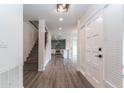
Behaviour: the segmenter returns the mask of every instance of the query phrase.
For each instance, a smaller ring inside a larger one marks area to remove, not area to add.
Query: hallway
[[[37,62],[30,61],[29,65],[28,62],[25,62],[24,69],[24,87],[29,88],[91,88],[93,87],[82,75],[79,71],[76,71],[75,65],[71,60],[62,58],[62,56],[60,55],[52,55],[52,59],[51,60],[48,64],[45,69],[45,71],[39,72],[36,70],[39,68],[36,69]],[[34,54],[35,58],[36,58],[37,54],[36,51],[38,47],[34,46],[37,48],[33,48],[33,51],[35,51],[35,56]],[[32,58],[32,56],[31,56],[34,52],[31,52],[31,53],[28,59]],[[34,68],[35,66],[35,70]]]
[[[0,24],[2,25],[0,28],[1,33],[0,34],[0,88],[94,88],[120,88],[124,87],[123,69],[124,61],[124,32],[124,5],[122,4],[114,5],[116,4],[65,4],[34,4],[12,5],[0,5],[0,13],[1,19]]]

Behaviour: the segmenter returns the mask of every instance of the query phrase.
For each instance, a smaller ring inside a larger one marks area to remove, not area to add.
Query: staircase
[[[32,50],[29,55],[29,57],[28,57],[26,62],[24,62],[24,72],[27,71],[37,71],[38,69],[38,42],[36,42],[36,43],[32,49]]]

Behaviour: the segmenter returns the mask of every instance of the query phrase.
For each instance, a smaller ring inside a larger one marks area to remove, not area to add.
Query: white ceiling
[[[90,5],[84,4],[71,4],[69,7],[68,13],[58,13],[56,10],[56,4],[24,4],[24,20],[35,20],[44,19],[46,22],[46,24],[49,30],[52,31],[57,32],[59,27],[63,27],[62,28],[61,32],[65,32],[64,33],[68,31],[70,31],[74,29],[76,29],[77,24],[77,20],[85,13]],[[61,17],[65,19],[61,22],[59,20],[60,16]]]

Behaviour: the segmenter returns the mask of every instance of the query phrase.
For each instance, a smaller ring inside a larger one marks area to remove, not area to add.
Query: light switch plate
[[[0,42],[0,48],[7,48],[7,43],[5,42]]]

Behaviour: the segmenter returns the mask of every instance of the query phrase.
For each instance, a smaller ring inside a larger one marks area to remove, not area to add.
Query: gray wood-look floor
[[[93,87],[79,71],[76,71],[75,65],[72,61],[67,59],[63,59],[61,55],[52,55],[52,59],[51,60],[48,64],[43,72],[38,72],[37,69],[37,62],[25,62],[24,69],[24,87],[27,88],[91,88]],[[29,58],[30,60],[30,57]]]
[[[85,78],[80,72],[76,71],[75,67],[74,66],[71,62],[70,60],[66,60],[62,58],[62,57],[58,55],[59,56],[52,56],[52,59],[46,67],[45,71],[41,72],[39,72],[35,69],[36,70],[29,70],[29,69],[34,68],[33,65],[29,66],[26,66],[31,68],[28,68],[28,70],[25,70],[24,73],[24,87],[29,88],[91,88],[93,87]],[[26,64],[29,65],[31,64]]]

